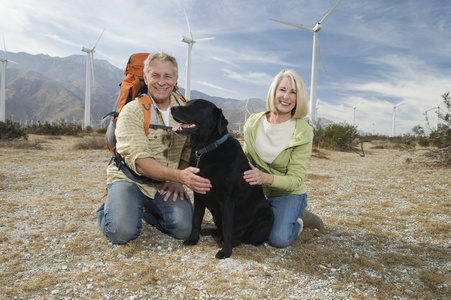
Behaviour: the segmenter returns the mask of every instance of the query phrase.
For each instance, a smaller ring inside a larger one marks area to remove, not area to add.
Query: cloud
[[[310,88],[312,33],[273,22],[269,18],[280,19],[313,27],[339,0],[322,1],[288,0],[281,2],[253,0],[245,1],[154,0],[144,1],[135,0],[123,1],[115,0],[79,1],[41,0],[38,6],[34,0],[16,1],[3,1],[0,13],[0,30],[4,31],[8,51],[57,56],[83,55],[81,45],[94,45],[104,27],[105,32],[96,50],[96,58],[105,59],[122,69],[132,53],[163,50],[173,54],[178,59],[182,80],[186,57],[186,45],[179,40],[188,33],[184,12],[186,8],[194,38],[215,36],[215,40],[193,45],[191,70],[192,88],[216,96],[239,95],[243,98],[264,98],[275,74],[284,68],[294,68],[303,78]],[[319,36],[328,74],[324,73],[318,60],[318,96],[325,101],[318,114],[335,120],[352,122],[352,109],[347,107],[363,101],[356,111],[356,123],[360,126],[366,122],[371,130],[371,122],[390,125],[391,109],[383,100],[396,104],[407,99],[409,104],[399,106],[399,119],[407,132],[411,123],[419,123],[424,120],[423,111],[436,104],[438,97],[451,89],[451,21],[451,3],[437,0],[424,1],[420,0],[398,1],[381,0],[377,1],[343,1],[323,26]]]
[[[234,80],[246,83],[260,85],[269,86],[273,79],[273,76],[271,76],[265,73],[256,73],[252,72],[242,73],[235,72],[227,69],[224,69],[225,76]]]
[[[204,81],[195,81],[198,83],[204,86],[206,86],[219,91],[224,92],[236,94],[239,92],[231,90],[212,84]]]

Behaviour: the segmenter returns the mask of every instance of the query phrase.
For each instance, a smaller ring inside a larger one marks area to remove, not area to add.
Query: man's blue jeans
[[[268,243],[275,247],[283,248],[292,243],[297,237],[300,225],[297,223],[297,219],[302,215],[307,205],[307,194],[301,194],[299,195],[290,195],[268,198],[270,204],[274,214],[274,221],[272,230],[268,239]]]
[[[160,195],[158,191],[153,199],[148,198],[141,192],[136,184],[125,181],[117,181],[108,185],[108,194],[105,203],[98,209],[97,214],[99,227],[107,238],[114,244],[123,244],[138,237],[141,233],[142,225],[141,220],[143,219],[164,233],[178,239],[185,239],[189,237],[192,226],[193,208],[190,200],[186,199],[182,201],[178,198],[176,202],[172,202],[172,195],[167,201],[163,201],[164,195]]]

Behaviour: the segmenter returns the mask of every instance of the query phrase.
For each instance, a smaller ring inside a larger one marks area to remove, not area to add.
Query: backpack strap
[[[150,98],[147,94],[144,94],[140,96],[142,97],[137,98],[138,101],[141,105],[144,113],[144,129],[146,136],[149,134],[149,128],[151,123],[155,123],[156,116],[156,112],[153,104],[151,99]]]
[[[138,101],[141,105],[144,113],[144,130],[147,137],[151,129],[162,129],[171,131],[173,127],[155,124],[156,120],[156,113],[155,108],[151,99],[147,94],[143,94],[137,98]],[[181,94],[173,92],[172,95],[174,95],[176,99],[180,106],[186,105],[185,98]]]
[[[114,162],[119,171],[120,170],[131,180],[138,183],[143,184],[151,182],[156,183],[162,183],[162,181],[161,181],[143,176],[139,175],[135,172],[129,167],[126,164],[124,160],[116,150],[115,148],[114,151],[109,163]]]

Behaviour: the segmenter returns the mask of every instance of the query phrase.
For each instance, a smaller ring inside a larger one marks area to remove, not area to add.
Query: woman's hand
[[[256,168],[250,163],[249,164],[252,170],[248,170],[244,172],[244,176],[243,177],[245,181],[251,185],[260,185],[264,184],[267,185],[271,185],[273,181],[273,175],[265,173]]]

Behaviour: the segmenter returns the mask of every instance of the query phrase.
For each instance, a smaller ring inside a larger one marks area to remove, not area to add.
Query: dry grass
[[[115,299],[182,298],[275,299],[448,299],[451,293],[451,198],[450,185],[451,170],[431,168],[420,150],[403,151],[378,145],[366,145],[366,156],[321,150],[312,157],[306,177],[310,210],[322,216],[326,226],[325,232],[305,230],[293,244],[281,250],[268,245],[256,246],[243,245],[234,249],[232,258],[220,261],[213,258],[219,246],[211,237],[201,237],[199,245],[188,247],[145,224],[139,238],[123,246],[109,244],[98,229],[95,212],[105,196],[105,168],[110,157],[108,150],[73,150],[75,146],[87,138],[64,138],[41,141],[42,150],[19,149],[11,146],[1,147],[0,156],[0,299],[45,299],[100,298]],[[204,223],[211,226],[211,218],[208,214]],[[30,136],[31,143],[37,137]]]
[[[101,150],[106,149],[105,135],[97,134],[94,134],[94,133],[89,136],[84,136],[74,147],[75,150]]]

